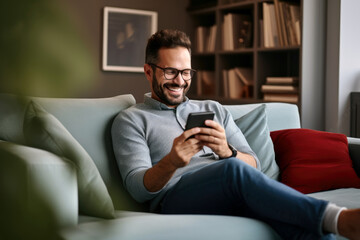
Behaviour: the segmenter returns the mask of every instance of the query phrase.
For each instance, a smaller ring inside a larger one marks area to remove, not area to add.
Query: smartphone
[[[206,111],[204,112],[194,112],[189,114],[185,128],[185,130],[187,130],[196,127],[208,127],[205,125],[205,121],[208,120],[213,120],[214,116],[214,112],[210,111]]]

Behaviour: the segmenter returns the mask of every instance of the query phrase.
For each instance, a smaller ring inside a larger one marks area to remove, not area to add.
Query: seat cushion
[[[344,188],[340,189],[332,190],[320,192],[308,194],[308,196],[329,201],[336,204],[340,206],[346,207],[350,209],[360,208],[360,189],[354,188]]]
[[[59,156],[65,157],[74,163],[77,168],[78,187],[79,195],[79,208],[80,212],[91,216],[109,218],[114,218],[114,207],[111,198],[103,181],[93,161],[89,155],[85,150],[68,131],[54,116],[44,110],[40,105],[33,101],[31,101],[25,113],[24,122],[24,136],[29,145],[49,151]]]
[[[230,240],[250,240],[259,239],[263,240],[280,239],[273,229],[263,222],[247,218],[226,216],[204,215],[171,215],[150,214],[146,215],[135,215],[127,217],[122,217],[118,219],[106,221],[84,223],[72,228],[62,231],[62,238],[67,240],[84,239],[99,239],[106,240],[115,239],[138,240],[185,240],[196,240],[200,239],[213,240],[223,239]]]

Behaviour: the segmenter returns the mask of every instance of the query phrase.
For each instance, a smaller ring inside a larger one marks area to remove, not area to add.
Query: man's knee
[[[227,180],[228,181],[233,181],[238,182],[236,183],[243,182],[244,180],[248,181],[252,179],[251,178],[256,177],[258,171],[254,168],[242,161],[236,158],[228,158],[230,159],[225,159],[223,164],[224,176]]]
[[[243,168],[251,167],[247,165],[247,164],[240,160],[234,157],[231,158],[230,158],[223,160],[224,162],[224,169],[226,169],[228,171],[242,171]]]

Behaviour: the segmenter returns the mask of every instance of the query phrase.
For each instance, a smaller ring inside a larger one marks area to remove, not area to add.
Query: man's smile
[[[176,84],[165,84],[164,87],[165,88],[172,92],[176,93],[180,93],[182,90],[186,88],[186,85],[180,86]]]

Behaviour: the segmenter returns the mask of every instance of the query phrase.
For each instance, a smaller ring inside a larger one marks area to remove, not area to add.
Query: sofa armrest
[[[356,138],[348,137],[348,143],[349,153],[351,158],[353,162],[353,166],[358,176],[360,177],[360,138]]]
[[[49,152],[43,150],[15,144],[10,142],[0,141],[0,205],[1,209],[0,220],[0,239],[53,239],[59,228],[76,225],[78,220],[78,204],[77,181],[75,167],[72,163]]]

